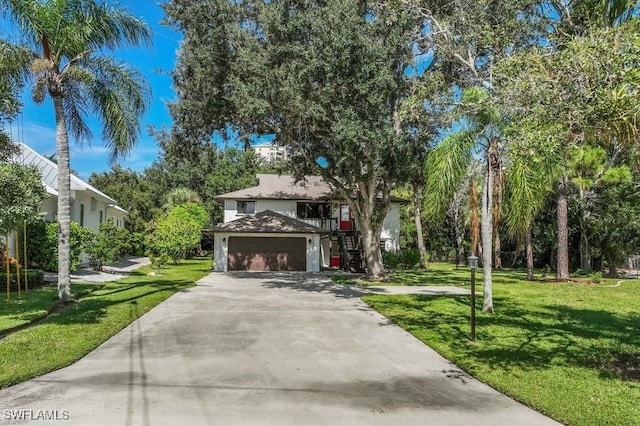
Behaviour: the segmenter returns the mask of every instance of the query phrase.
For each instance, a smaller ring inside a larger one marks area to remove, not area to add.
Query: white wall
[[[115,226],[123,228],[124,226],[124,222],[127,216],[127,214],[121,211],[110,206],[106,206],[106,219],[112,219]]]
[[[49,195],[46,199],[42,202],[40,211],[43,213],[42,219],[50,222],[54,221],[57,215],[57,197]]]
[[[124,221],[125,213],[110,207],[111,202],[107,202],[96,197],[93,197],[91,192],[87,191],[72,191],[72,197],[74,200],[71,205],[71,219],[80,224],[81,216],[81,205],[85,206],[82,225],[95,231],[98,231],[100,224],[104,222],[109,218],[112,218],[115,224],[120,227],[124,227]]]
[[[384,220],[381,233],[381,240],[385,240],[385,245],[384,249],[388,251],[396,251],[400,249],[399,239],[400,231],[400,203],[392,203],[391,208]]]
[[[307,271],[312,272],[320,272],[320,234],[299,234],[289,233],[275,234],[253,233],[245,233],[241,234],[233,233],[219,233],[214,234],[214,270],[217,272],[226,272],[228,268],[228,242],[230,236],[239,237],[304,237],[307,242],[311,238],[311,244],[307,243],[306,262]]]
[[[296,218],[297,212],[297,202],[293,200],[255,200],[256,204],[256,213],[268,210],[290,217]],[[238,219],[246,216],[246,214],[238,214],[237,209],[237,199],[227,199],[224,203],[224,223]],[[252,201],[250,200],[240,200],[243,201]]]
[[[230,234],[226,233],[215,233],[214,238],[214,270],[218,272],[226,272],[228,268],[228,242]],[[224,238],[225,242],[222,241]]]

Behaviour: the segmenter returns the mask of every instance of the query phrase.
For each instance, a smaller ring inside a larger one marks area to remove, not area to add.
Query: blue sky
[[[165,103],[175,98],[169,73],[173,68],[182,35],[160,25],[164,13],[157,0],[119,0],[119,4],[125,6],[129,12],[146,22],[153,30],[153,43],[152,47],[130,48],[114,52],[114,56],[127,62],[142,72],[149,82],[152,89],[152,98],[147,112],[143,118],[139,142],[127,159],[118,163],[123,167],[140,171],[147,167],[157,158],[158,148],[153,138],[148,134],[147,127],[152,125],[158,128],[171,126],[172,121]],[[24,105],[23,112],[11,126],[14,140],[22,141],[40,153],[47,156],[55,153],[55,122],[52,104],[49,100],[41,105],[35,105],[30,99],[30,91],[27,85],[23,99]],[[93,117],[89,116],[87,120],[93,132],[92,142],[83,146],[76,145],[74,141],[70,141],[71,153],[71,166],[84,180],[93,172],[109,171],[108,155],[101,141],[101,128]]]

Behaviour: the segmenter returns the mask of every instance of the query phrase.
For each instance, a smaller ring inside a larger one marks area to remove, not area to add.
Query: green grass
[[[384,296],[365,296],[364,301],[471,374],[501,391],[562,422],[577,425],[598,425],[602,424],[631,425],[640,423],[640,280],[626,280],[618,287],[605,287],[618,281],[606,279],[599,285],[541,282],[528,283],[522,280],[523,272],[496,272],[494,276],[494,306],[497,311],[494,315],[478,313],[476,343],[469,341],[469,297]],[[480,296],[477,307],[483,304]]]
[[[364,280],[359,277],[347,275],[335,275],[331,277],[333,281],[340,284],[364,286],[462,286],[469,285],[469,272],[467,268],[463,266],[456,269],[455,265],[440,263],[430,263],[427,270],[418,270],[414,269],[406,270],[397,270],[391,273],[388,281],[381,282]]]
[[[3,336],[13,329],[25,326],[46,317],[50,308],[56,304],[57,298],[57,290],[55,284],[21,293],[22,298],[18,300],[18,292],[12,292],[10,298],[10,304],[6,300],[6,292],[2,294],[2,299],[0,299],[0,336]],[[97,289],[104,287],[104,284],[97,284],[81,283],[72,285],[72,297],[76,299]]]
[[[10,334],[0,341],[0,388],[18,383],[68,365],[81,358],[136,319],[175,293],[190,287],[209,272],[210,259],[184,261],[178,265],[170,265],[157,276],[145,275],[152,270],[147,266],[130,276],[114,282],[110,282],[88,294],[91,284],[72,284],[73,293],[83,292],[85,296],[76,303],[51,315],[34,325]],[[48,308],[55,297],[55,289],[47,288],[41,292],[31,291],[24,297],[22,302],[3,307],[0,313],[0,325],[9,328],[39,315]],[[24,307],[22,315],[19,307]]]

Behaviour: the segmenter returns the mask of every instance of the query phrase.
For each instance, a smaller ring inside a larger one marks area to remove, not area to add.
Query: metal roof
[[[13,161],[20,164],[37,167],[40,171],[42,178],[42,182],[47,192],[51,195],[58,196],[58,167],[56,163],[41,155],[28,146],[22,143],[16,143],[19,148],[19,153],[14,156]],[[125,212],[125,210],[118,206],[115,200],[71,173],[70,178],[70,189],[73,191],[90,191],[94,197],[100,199]]]

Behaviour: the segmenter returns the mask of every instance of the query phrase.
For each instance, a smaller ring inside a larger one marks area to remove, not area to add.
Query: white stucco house
[[[360,248],[358,231],[348,204],[334,195],[329,185],[317,176],[307,176],[304,183],[296,183],[293,176],[281,175],[259,174],[255,186],[215,197],[224,204],[224,222],[206,231],[214,236],[214,269],[218,271],[239,270],[292,270],[316,272],[323,268],[336,267],[353,270],[363,270],[362,254]],[[381,239],[383,249],[396,252],[399,248],[400,207],[404,200],[392,196],[392,206],[384,221]]]
[[[111,218],[117,227],[124,227],[124,221],[127,216],[127,211],[118,206],[115,200],[79,178],[71,174],[71,220],[87,228],[97,231],[100,224]],[[41,206],[41,213],[44,220],[49,221],[55,221],[57,216],[58,182],[58,167],[54,162],[36,152],[25,144],[19,143],[19,153],[12,159],[17,163],[37,167],[40,171],[42,178],[42,183],[46,190],[47,195]]]

